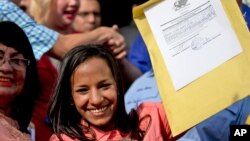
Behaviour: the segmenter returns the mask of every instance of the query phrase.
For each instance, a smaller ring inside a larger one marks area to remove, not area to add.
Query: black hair
[[[15,98],[12,105],[11,110],[10,116],[18,122],[19,126],[19,130],[23,132],[28,132],[27,128],[31,120],[33,109],[35,104],[35,100],[37,97],[39,93],[39,82],[36,64],[36,60],[33,53],[31,44],[30,43],[25,33],[19,26],[12,22],[0,22],[0,43],[1,43],[9,47],[13,48],[23,55],[26,59],[30,60],[30,64],[27,66],[26,71],[25,83],[23,88],[20,94]]]
[[[51,100],[49,108],[49,117],[51,121],[54,131],[58,137],[62,140],[61,134],[65,134],[73,138],[77,138],[81,140],[95,140],[95,134],[90,128],[86,126],[80,125],[80,121],[82,118],[74,106],[71,105],[72,96],[71,95],[71,77],[74,71],[77,67],[80,64],[91,58],[96,57],[104,59],[107,63],[117,84],[118,96],[118,101],[116,113],[114,115],[113,119],[115,123],[117,128],[122,132],[130,134],[131,138],[139,140],[142,140],[143,136],[142,132],[139,128],[139,121],[138,114],[134,112],[130,115],[127,114],[125,110],[123,86],[120,73],[118,64],[110,52],[106,47],[99,45],[81,45],[70,50],[65,56],[63,60],[61,65],[59,78],[56,87],[55,92]],[[93,133],[92,137],[88,137],[83,134],[84,130]]]
[[[130,0],[132,1],[132,5],[133,4],[139,5],[144,3],[148,1],[149,0]]]

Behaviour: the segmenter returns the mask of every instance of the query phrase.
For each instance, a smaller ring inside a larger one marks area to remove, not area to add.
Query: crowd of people
[[[76,141],[80,140],[99,141],[115,140],[158,141],[220,141],[229,140],[230,134],[230,125],[244,125],[250,118],[250,96],[240,100],[181,134],[174,137],[171,132],[167,117],[158,90],[147,48],[140,34],[135,29],[136,36],[129,30],[120,30],[116,24],[110,27],[102,25],[101,4],[99,0],[0,0],[0,132],[0,139],[6,141]],[[247,23],[250,22],[249,17],[250,8],[238,0],[238,4]],[[141,4],[148,0],[133,0],[133,6]],[[35,132],[30,131],[31,124]],[[134,37],[127,41],[128,37]]]

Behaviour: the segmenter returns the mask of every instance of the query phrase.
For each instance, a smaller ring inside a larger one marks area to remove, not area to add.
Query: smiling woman
[[[55,133],[50,139],[50,141],[59,141],[91,140],[95,141],[120,140],[129,140],[150,141],[153,139],[157,139],[160,141],[171,138],[171,134],[163,107],[160,103],[144,103],[136,110],[132,110],[131,114],[127,114],[125,110],[122,82],[118,62],[114,59],[112,54],[104,46],[96,45],[86,45],[84,46],[78,46],[65,55],[60,70],[60,74],[53,98],[52,98],[49,110],[49,116]]]
[[[106,61],[100,58],[93,58],[83,63],[79,64],[79,65],[75,70],[71,78],[72,88],[72,98],[75,104],[76,109],[81,115],[83,117],[93,125],[99,127],[105,125],[106,130],[114,128],[114,122],[110,122],[116,110],[117,104],[117,90],[116,83],[112,75],[112,73],[108,66],[107,67]]]
[[[0,22],[0,139],[5,141],[9,140],[18,141],[27,141],[31,140],[28,134],[27,127],[30,122],[35,100],[39,92],[39,85],[37,72],[36,67],[36,61],[30,44],[25,34],[20,27],[15,24],[11,22]]]

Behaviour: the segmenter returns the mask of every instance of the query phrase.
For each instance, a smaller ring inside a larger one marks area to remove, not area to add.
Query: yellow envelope
[[[243,52],[204,75],[186,86],[180,90],[176,91],[175,90],[173,85],[167,68],[164,62],[158,46],[147,21],[144,14],[144,9],[155,4],[161,0],[149,0],[149,1],[133,9],[133,18],[148,48],[158,87],[171,128],[173,136],[175,136],[181,133],[220,111],[237,101],[249,95],[250,91],[250,36],[242,14],[235,0],[221,0],[224,9],[232,26],[232,27],[240,41]]]

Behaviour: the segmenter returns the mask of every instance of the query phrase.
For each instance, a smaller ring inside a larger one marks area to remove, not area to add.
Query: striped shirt
[[[38,24],[30,17],[17,6],[9,0],[0,0],[0,22],[3,21],[9,21],[14,22],[22,28],[26,34],[32,46],[34,54],[37,60],[39,60],[44,53],[45,53],[52,48],[58,38],[58,33],[41,25]]]

